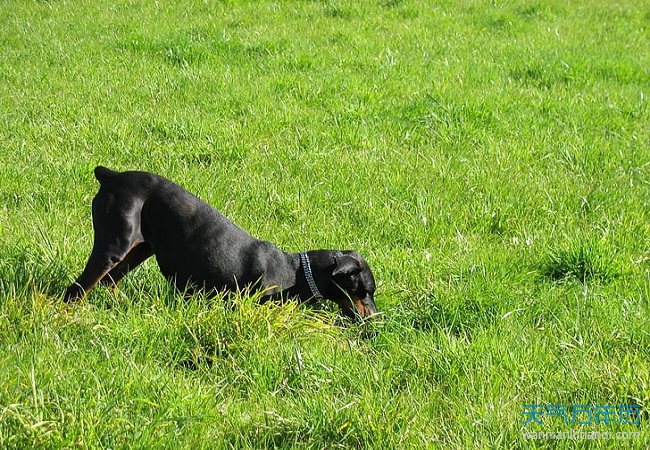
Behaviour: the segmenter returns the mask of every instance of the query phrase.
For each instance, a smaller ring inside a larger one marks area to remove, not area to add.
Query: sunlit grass
[[[569,3],[544,0],[504,2],[334,1],[256,2],[232,1],[134,2],[7,1],[0,5],[0,339],[0,447],[371,448],[486,448],[552,446],[555,442],[526,442],[521,435],[524,403],[643,405],[642,426],[619,424],[573,426],[579,430],[643,432],[631,446],[646,447],[650,398],[650,166],[648,13],[638,1]],[[170,289],[151,260],[126,278],[118,289],[98,288],[81,304],[63,304],[62,292],[83,267],[93,242],[89,206],[98,186],[91,172],[98,163],[119,170],[153,170],[196,193],[254,235],[290,251],[318,248],[356,249],[368,259],[378,281],[377,305],[383,314],[376,323],[350,324],[330,306],[313,310],[297,304],[257,306],[255,296],[187,299]],[[528,431],[552,431],[568,429],[552,419]],[[606,448],[620,443],[600,440],[583,444]]]

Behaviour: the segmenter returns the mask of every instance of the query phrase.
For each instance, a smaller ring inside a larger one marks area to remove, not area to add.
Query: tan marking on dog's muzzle
[[[358,314],[362,318],[367,318],[372,316],[378,313],[375,305],[373,300],[368,298],[365,299],[362,298],[358,299],[354,299],[354,304]]]

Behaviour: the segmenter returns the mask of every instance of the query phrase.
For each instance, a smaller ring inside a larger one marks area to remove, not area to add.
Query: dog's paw
[[[75,301],[82,298],[85,293],[84,289],[78,284],[74,283],[67,288],[64,295],[64,301],[68,302]]]

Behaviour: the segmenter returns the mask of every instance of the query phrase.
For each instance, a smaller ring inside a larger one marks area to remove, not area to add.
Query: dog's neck
[[[301,253],[287,253],[291,276],[282,283],[282,291],[281,291],[269,297],[276,299],[281,299],[295,298],[302,302],[317,302],[324,298],[323,293],[324,287],[319,279],[318,275],[321,270],[318,259],[311,258],[309,252],[303,252]]]
[[[309,287],[312,296],[311,298],[317,301],[324,298],[315,282],[312,271],[309,256],[307,252],[301,252],[299,254],[302,271],[304,277]]]

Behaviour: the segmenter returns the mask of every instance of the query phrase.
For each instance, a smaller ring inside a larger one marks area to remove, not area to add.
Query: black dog
[[[172,182],[151,173],[130,171],[119,173],[100,166],[93,171],[101,186],[92,203],[94,242],[92,251],[84,271],[65,293],[66,300],[81,298],[99,282],[110,285],[117,283],[131,270],[154,254],[161,271],[179,290],[192,292],[198,289],[208,291],[262,290],[264,300],[293,297],[303,301],[325,298],[335,301],[346,315],[367,317],[377,313],[373,298],[375,282],[368,264],[358,253],[352,251],[320,250],[298,253],[285,253],[271,243],[259,240],[251,236],[203,201]]]

